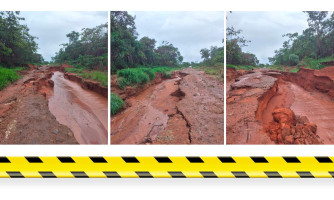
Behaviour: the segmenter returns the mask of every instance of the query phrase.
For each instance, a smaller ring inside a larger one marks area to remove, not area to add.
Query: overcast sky
[[[153,38],[157,41],[157,46],[161,44],[164,41],[168,41],[178,48],[185,62],[197,61],[201,61],[200,50],[203,48],[210,48],[210,46],[223,46],[222,41],[224,34],[224,12],[197,12],[193,11],[189,12],[179,12],[175,11],[171,12],[145,11],[140,11],[136,12],[128,12],[132,15],[136,15],[135,21],[139,38],[146,36]]]
[[[67,39],[66,34],[72,31],[80,32],[82,28],[92,28],[98,25],[108,22],[108,12],[41,12],[35,11],[33,12],[21,12],[20,16],[25,17],[25,21],[22,22],[29,27],[31,35],[38,37],[37,42],[39,46],[38,52],[43,56],[46,61],[50,61],[52,56],[54,58],[55,53],[59,51],[60,47],[59,45],[68,42],[68,37]]]
[[[244,47],[242,51],[247,52],[254,53],[257,57],[261,63],[268,63],[268,57],[273,57],[275,51],[282,47],[283,43],[288,38],[283,38],[282,35],[288,33],[293,33],[297,32],[301,34],[303,30],[308,27],[307,20],[307,15],[302,12],[235,12],[227,13],[228,20],[227,21],[227,28],[232,26],[236,29],[241,29],[242,31],[241,35],[243,35],[247,40],[251,40],[251,43],[248,43],[248,47]]]

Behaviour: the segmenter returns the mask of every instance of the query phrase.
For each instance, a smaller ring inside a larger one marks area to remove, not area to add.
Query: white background
[[[0,199],[93,199],[97,198],[104,199],[219,199],[225,198],[230,199],[283,199],[287,198],[302,199],[315,199],[332,195],[334,180],[329,179],[219,179],[118,179],[22,179],[0,179]],[[165,1],[153,0],[120,0],[114,1],[108,0],[80,1],[58,0],[49,1],[35,0],[1,0],[0,10],[19,10],[32,11],[39,10],[43,11],[54,10],[82,11],[93,10],[134,10],[138,11],[145,10],[209,10],[222,11],[226,10],[243,11],[278,11],[327,10],[333,10],[334,6],[333,1],[323,1],[319,0],[310,2],[286,0],[275,1],[253,0],[232,0],[228,1],[216,0],[194,0],[190,1],[172,0]],[[267,156],[297,155],[302,156],[327,155],[333,155],[334,149],[332,145],[320,146],[316,145],[308,146],[283,145],[277,146],[270,145],[264,146],[241,146],[237,145],[229,146],[207,145],[185,146],[176,145],[168,146],[136,146],[132,145],[102,146],[79,146],[61,145],[57,146],[35,145],[6,145],[0,147],[0,155],[13,156],[42,155],[55,156],[60,155],[83,156],[97,155],[110,156],[130,155],[139,156],[165,155],[174,156],[194,155],[207,156],[225,155],[238,156],[258,155]]]

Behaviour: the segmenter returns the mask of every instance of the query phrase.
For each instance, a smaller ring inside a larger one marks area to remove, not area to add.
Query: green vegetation
[[[245,39],[243,36],[240,36],[242,30],[236,30],[232,27],[228,27],[226,30],[227,32],[226,49],[226,53],[227,61],[226,59],[227,64],[245,66],[256,66],[260,63],[259,62],[257,58],[254,54],[250,53],[246,53],[242,51],[242,47],[245,47],[250,41]]]
[[[160,73],[167,78],[171,78],[171,74],[170,71],[172,71],[176,69],[176,68],[167,67],[163,67],[147,68],[142,67],[138,68],[131,68],[119,70],[117,72],[118,80],[118,84],[121,89],[123,89],[127,86],[141,85],[146,83],[155,78],[155,73]]]
[[[0,11],[0,63],[5,67],[19,66],[24,65],[30,63],[42,63],[43,59],[41,55],[37,53],[38,47],[37,43],[35,41],[36,37],[29,35],[29,28],[25,25],[20,24],[26,19],[19,16],[20,12],[4,11]]]
[[[107,72],[97,71],[91,71],[81,68],[66,68],[65,71],[72,73],[74,73],[83,78],[89,80],[94,80],[100,82],[102,86],[108,87],[108,74]]]
[[[223,63],[219,63],[215,65],[210,67],[201,67],[203,66],[194,67],[197,69],[203,71],[207,74],[211,75],[217,78],[219,81],[223,81],[224,79],[224,65]]]
[[[110,106],[111,114],[114,115],[123,107],[124,103],[124,102],[121,97],[113,93],[111,93],[110,96]]]
[[[233,68],[237,70],[251,70],[257,68],[257,67],[246,65],[236,65],[228,64],[225,66]]]
[[[282,36],[287,37],[287,41],[283,42],[283,47],[275,51],[275,55],[268,60],[273,64],[277,65],[292,66],[304,66],[308,68],[315,69],[320,69],[326,66],[322,62],[330,61],[334,61],[334,11],[329,18],[328,16],[328,11],[322,11],[320,12],[316,11],[306,11],[308,18],[307,20],[309,27],[303,31],[303,33],[299,35],[298,33],[288,33]]]
[[[6,68],[0,66],[0,90],[3,90],[6,86],[15,81],[19,79],[21,77],[16,73],[19,71],[23,70],[23,68],[21,67],[12,69]]]
[[[108,63],[108,27],[107,22],[94,28],[84,28],[81,33],[73,31],[66,35],[70,41],[66,44],[62,44],[63,47],[56,54],[51,60],[55,63],[66,63],[71,65],[77,68],[82,68],[91,70],[95,70],[106,71]]]
[[[125,11],[112,11],[110,15],[111,19],[110,26],[110,44],[111,50],[110,55],[111,69],[111,73],[116,73],[118,70],[130,68],[136,68],[144,66],[147,67],[160,66],[175,67],[182,63],[183,58],[177,48],[165,40],[160,46],[156,47],[156,40],[148,37],[143,37],[140,39],[138,39],[138,33],[136,32],[135,17],[131,16]],[[137,72],[141,73],[141,69]]]

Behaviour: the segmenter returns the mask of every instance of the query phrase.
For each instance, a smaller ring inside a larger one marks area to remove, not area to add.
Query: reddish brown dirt
[[[87,89],[96,92],[101,95],[107,98],[108,98],[108,88],[101,85],[100,84],[99,82],[90,80],[85,80],[81,77],[73,73],[69,73],[67,71],[64,75],[65,78],[78,83],[85,89]]]
[[[158,78],[152,85],[142,87],[146,89],[133,90],[129,89],[120,94],[126,101],[129,107],[111,118],[111,144],[200,144],[212,144],[223,143],[223,85],[217,82],[215,79],[193,69],[186,69],[174,74],[175,78],[165,80]]]
[[[107,144],[108,112],[108,99],[91,90],[83,89],[80,84],[64,78],[64,74],[61,72],[55,72],[52,78],[54,85],[54,92],[49,101],[49,107],[51,112],[61,124],[65,125],[72,130],[77,141],[81,144]]]
[[[260,77],[267,75],[274,76],[276,79],[270,87],[261,88],[264,79],[252,75],[250,80],[244,78],[250,75],[242,76],[236,79],[237,82],[232,85],[232,90],[228,92],[227,103],[227,142],[232,144],[239,143],[247,143],[256,144],[262,141],[265,143],[288,144],[334,144],[334,126],[332,122],[334,118],[334,110],[333,93],[334,85],[333,81],[334,75],[334,67],[329,67],[321,70],[314,70],[302,68],[298,73],[292,73],[284,72],[280,75],[272,71],[266,72],[262,70]],[[246,121],[250,120],[256,125],[255,127],[256,131],[249,131],[257,137],[265,135],[269,136],[270,141],[261,140],[251,141],[243,139],[248,137],[249,133],[248,128]],[[242,106],[248,93],[257,93],[253,91],[259,91],[257,98],[249,98],[247,102],[248,106]],[[244,85],[243,90],[233,85]]]
[[[54,116],[50,112],[48,106],[48,99],[52,94],[53,82],[49,80],[53,73],[48,70],[49,66],[44,66],[40,67],[31,67],[33,69],[22,74],[23,78],[12,84],[0,92],[0,134],[0,143],[5,144],[73,144],[77,143],[70,129],[58,123]]]

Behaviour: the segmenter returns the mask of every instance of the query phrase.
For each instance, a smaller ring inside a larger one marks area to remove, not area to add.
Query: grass
[[[290,72],[295,73],[297,73],[298,72],[300,68],[298,66],[297,68],[291,69]]]
[[[124,102],[119,95],[112,93],[110,95],[110,106],[111,114],[114,115],[124,106]]]
[[[202,71],[203,71],[207,74],[211,75],[215,77],[220,81],[223,81],[224,79],[224,66],[222,63],[221,65],[209,66],[204,67],[200,66],[201,67],[196,67],[194,68]]]
[[[258,68],[254,66],[250,66],[238,65],[234,65],[228,64],[225,66],[233,68],[237,70],[250,70]]]
[[[103,86],[107,87],[108,85],[108,74],[107,72],[97,71],[89,71],[82,68],[66,68],[65,70],[68,72],[77,74],[79,76],[85,79],[90,80],[98,81]]]
[[[155,78],[156,74],[156,73],[160,73],[167,78],[171,78],[171,71],[175,70],[178,68],[164,67],[155,67],[151,68],[143,67],[139,67],[137,68],[132,68],[124,69],[117,71],[118,80],[118,84],[119,86],[122,90],[127,86],[143,85],[143,84],[147,83]]]
[[[0,90],[2,90],[6,87],[11,83],[14,82],[20,78],[20,77],[17,72],[22,70],[25,68],[21,67],[14,68],[8,69],[10,68],[4,68],[0,66]]]

